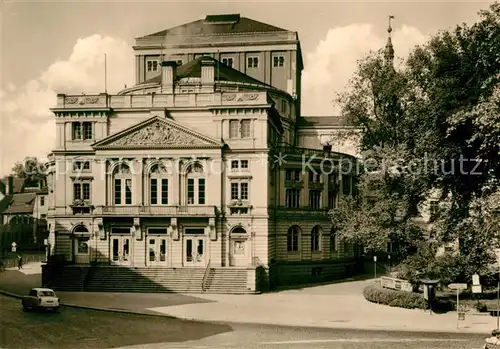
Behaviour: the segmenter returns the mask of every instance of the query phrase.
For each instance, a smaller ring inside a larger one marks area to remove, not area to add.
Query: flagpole
[[[105,52],[104,57],[104,85],[105,93],[107,93],[107,55]]]

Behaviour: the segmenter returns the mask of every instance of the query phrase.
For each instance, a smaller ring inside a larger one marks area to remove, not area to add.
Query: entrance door
[[[240,238],[242,239],[231,239],[231,266],[249,266],[248,255],[248,243],[247,239]]]
[[[184,244],[184,261],[186,266],[205,266],[205,237],[185,237]]]
[[[148,236],[148,245],[147,264],[152,266],[157,265],[167,265],[167,241],[166,237],[156,237]]]
[[[88,264],[89,262],[90,256],[89,239],[88,237],[78,237],[74,239],[74,260],[76,264]]]
[[[115,265],[130,265],[130,237],[111,237],[111,263]]]

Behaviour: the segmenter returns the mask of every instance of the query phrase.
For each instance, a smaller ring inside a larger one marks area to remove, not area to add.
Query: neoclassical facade
[[[340,195],[351,195],[355,157],[335,142],[335,135],[344,129],[338,120],[304,117],[300,115],[300,82],[302,59],[297,33],[291,32],[236,15],[219,15],[136,39],[136,85],[113,95],[58,95],[57,106],[53,108],[57,133],[56,147],[50,156],[48,214],[51,254],[63,255],[67,261],[80,265],[133,268],[156,268],[188,270],[192,268],[213,269],[221,273],[231,269],[249,270],[249,290],[259,289],[259,277],[271,286],[341,277],[350,270],[359,251],[337,239],[327,213],[337,205]],[[255,269],[262,270],[258,278]]]

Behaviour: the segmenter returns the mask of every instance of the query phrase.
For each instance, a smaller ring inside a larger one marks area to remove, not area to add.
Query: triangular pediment
[[[93,149],[178,149],[201,148],[220,148],[224,145],[221,141],[191,129],[172,120],[162,117],[156,116],[119,132],[93,144]]]

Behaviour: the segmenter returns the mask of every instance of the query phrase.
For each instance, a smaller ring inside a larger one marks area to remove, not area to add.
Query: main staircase
[[[248,288],[248,274],[246,268],[210,268],[185,267],[181,268],[167,268],[149,267],[135,268],[115,266],[80,266],[70,265],[65,267],[51,280],[46,285],[58,291],[113,292],[165,293],[199,293],[236,294],[242,294],[259,293]]]
[[[45,287],[49,287],[56,290],[63,291],[84,291],[85,280],[87,279],[89,272],[90,266],[70,265],[63,268],[60,268],[57,273],[53,273],[57,275],[44,285]]]

